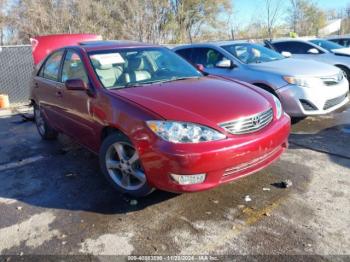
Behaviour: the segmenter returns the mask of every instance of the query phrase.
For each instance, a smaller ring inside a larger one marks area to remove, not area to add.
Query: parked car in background
[[[34,85],[31,92],[31,99],[35,109],[35,121],[40,135],[45,139],[54,139],[59,131],[67,134],[98,155],[102,172],[114,188],[121,192],[136,196],[142,196],[150,193],[155,188],[175,192],[192,192],[208,189],[260,170],[276,160],[286,148],[290,127],[290,119],[283,111],[279,100],[263,90],[245,83],[212,76],[205,76],[190,64],[167,48],[140,43],[108,41],[82,43],[72,46],[67,46],[53,51],[39,64],[34,77]],[[57,41],[54,35],[51,41]],[[37,48],[41,48],[39,40]]]
[[[347,48],[343,46],[328,40],[322,39],[312,39],[308,41],[317,45],[322,48],[326,49],[328,51],[338,55],[343,55],[350,56],[350,48]]]
[[[342,106],[348,102],[348,82],[343,76],[342,71],[335,67],[322,63],[297,59],[287,58],[276,52],[260,45],[254,44],[244,41],[225,41],[209,43],[180,46],[173,49],[176,53],[182,56],[193,64],[203,66],[203,71],[212,75],[216,75],[231,79],[237,79],[252,84],[272,93],[281,100],[284,109],[290,116],[297,117],[302,117],[312,115],[326,114]]]
[[[337,36],[332,36],[325,38],[328,40],[338,44],[345,47],[350,47],[350,35],[341,35]]]
[[[48,55],[51,50],[58,48],[63,46],[61,45],[67,45],[74,44],[80,41],[91,41],[102,40],[102,36],[94,34],[58,34],[54,36],[55,41],[53,41],[52,35],[46,35],[40,36],[33,38],[29,38],[32,46],[33,59],[35,65],[41,61]],[[40,41],[40,48],[37,48],[39,43]]]
[[[293,57],[298,58],[314,60],[336,66],[342,70],[349,81],[350,77],[350,54],[349,49],[345,49],[335,43],[325,40],[317,39],[313,39],[308,41],[299,39],[288,39],[286,40],[277,40],[270,42],[269,46],[280,53],[285,52],[292,53]]]

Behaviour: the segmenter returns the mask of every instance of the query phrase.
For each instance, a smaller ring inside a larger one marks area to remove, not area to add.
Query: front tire
[[[308,117],[305,116],[303,117],[291,117],[291,124],[293,125],[298,123],[306,119]]]
[[[345,77],[349,82],[349,90],[350,88],[350,69],[344,66],[336,66],[343,71]]]
[[[118,133],[113,133],[105,138],[101,146],[99,154],[99,158],[101,170],[104,175],[113,188],[119,192],[127,194],[134,197],[141,197],[150,194],[154,189],[148,185],[146,176],[141,164],[137,150],[135,148],[128,138],[122,134]]]
[[[50,127],[41,110],[39,106],[35,104],[34,107],[34,118],[37,129],[40,136],[45,140],[53,140],[57,138],[58,134],[58,132],[54,130],[54,129]]]

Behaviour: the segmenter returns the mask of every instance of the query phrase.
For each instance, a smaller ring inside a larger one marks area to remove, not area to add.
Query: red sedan
[[[45,139],[54,139],[59,132],[67,134],[99,156],[101,169],[106,178],[118,191],[135,196],[142,196],[150,193],[155,188],[175,192],[191,192],[209,189],[262,169],[277,159],[286,148],[290,127],[290,119],[283,111],[279,100],[269,93],[246,83],[210,76],[205,76],[183,59],[166,48],[142,43],[110,41],[90,41],[54,50],[42,61],[38,64],[31,95],[35,110],[35,120],[40,135]],[[52,36],[47,39],[56,43],[61,36]],[[40,39],[36,39],[36,49],[40,48]]]

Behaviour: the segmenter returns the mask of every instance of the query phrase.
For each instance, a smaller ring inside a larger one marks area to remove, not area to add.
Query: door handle
[[[61,91],[57,91],[56,94],[57,97],[62,97],[62,92]]]

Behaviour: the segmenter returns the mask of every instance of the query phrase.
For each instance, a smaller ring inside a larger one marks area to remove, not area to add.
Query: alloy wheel
[[[125,189],[131,191],[140,189],[146,182],[146,177],[142,167],[140,161],[138,154],[135,148],[130,144],[126,142],[116,142],[108,148],[105,160],[108,173],[112,180],[119,186]]]

